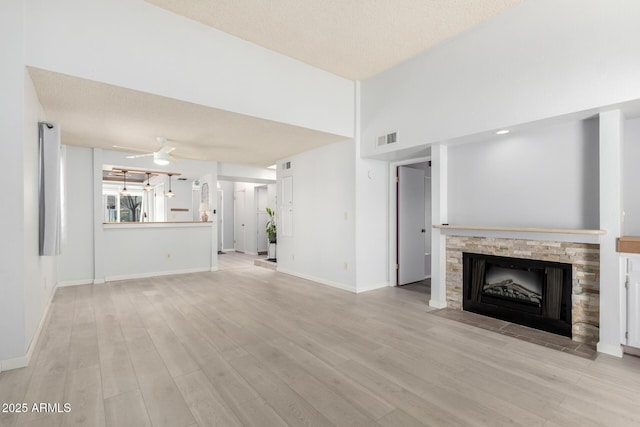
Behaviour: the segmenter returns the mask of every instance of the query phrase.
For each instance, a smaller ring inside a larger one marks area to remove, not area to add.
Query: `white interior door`
[[[241,252],[245,252],[245,231],[246,227],[245,204],[245,191],[234,191],[234,250]]]
[[[223,214],[224,210],[223,209],[223,190],[219,189],[217,192],[218,198],[217,219],[218,241],[218,251],[223,251],[223,229],[224,231],[223,223],[224,219]]]
[[[425,230],[425,175],[424,170],[402,166],[398,168],[398,240],[398,286],[418,281],[425,280]]]
[[[629,258],[628,285],[627,290],[627,331],[628,335],[626,339],[626,344],[631,347],[640,348],[640,259]]]
[[[268,248],[266,227],[269,217],[266,211],[268,201],[267,186],[262,187],[256,187],[255,198],[256,198],[257,214],[257,253],[266,252]]]

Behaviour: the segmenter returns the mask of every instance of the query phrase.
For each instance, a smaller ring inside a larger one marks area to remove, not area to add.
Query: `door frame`
[[[397,169],[400,166],[430,161],[431,155],[428,156],[418,157],[401,161],[389,162],[389,224],[388,228],[389,232],[389,275],[388,280],[391,286],[398,286],[397,254],[398,249],[397,244],[397,233],[398,215],[397,217],[398,202],[397,198],[398,196],[396,183]]]
[[[242,223],[246,224],[246,193],[245,189],[241,190],[234,190],[233,197],[234,205],[234,250],[238,252],[245,253],[247,251],[246,246],[246,228],[242,228],[242,250],[238,251],[238,241],[239,237],[237,231],[238,223]],[[242,210],[242,214],[243,218],[239,218],[239,215],[237,207],[238,201],[238,193],[242,193],[242,203],[243,207]],[[242,225],[242,227],[246,227],[246,225]]]

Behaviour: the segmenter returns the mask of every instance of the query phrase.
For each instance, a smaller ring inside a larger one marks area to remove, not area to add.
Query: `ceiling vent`
[[[285,170],[291,169],[291,162],[289,161],[285,162],[283,162],[282,165],[282,169]]]
[[[376,138],[377,146],[379,147],[391,144],[394,144],[398,142],[397,131],[383,135],[379,136]]]

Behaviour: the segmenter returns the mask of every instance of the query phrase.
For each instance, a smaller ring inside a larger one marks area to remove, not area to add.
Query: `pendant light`
[[[165,195],[170,198],[174,197],[176,195],[172,192],[171,187],[171,180],[172,174],[168,174],[169,178],[169,190]]]
[[[152,190],[152,186],[150,184],[150,173],[147,173],[148,182],[147,183],[144,187],[144,190],[147,191],[147,192]]]
[[[129,191],[127,190],[126,183],[126,175],[128,171],[124,170],[123,171],[123,188],[120,192],[120,195],[124,196],[129,195]]]

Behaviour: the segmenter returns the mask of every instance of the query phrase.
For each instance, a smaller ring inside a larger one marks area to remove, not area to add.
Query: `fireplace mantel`
[[[451,225],[446,225],[434,225],[432,228],[452,230],[499,231],[523,232],[530,233],[578,234],[585,235],[603,235],[607,233],[607,230],[587,229],[575,229],[553,228],[537,228],[515,227],[482,226]]]

